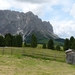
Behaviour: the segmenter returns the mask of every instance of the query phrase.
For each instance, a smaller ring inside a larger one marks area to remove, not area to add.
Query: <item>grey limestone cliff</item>
[[[26,13],[14,11],[8,10],[0,10],[0,34],[5,35],[6,33],[10,33],[14,35],[15,34],[20,34],[18,33],[22,34],[24,40],[29,39],[33,33],[34,34],[38,37],[38,39],[42,40],[40,39],[47,38],[45,39],[54,38],[55,39],[60,38],[55,34],[54,34],[52,25],[48,22],[44,21],[43,22],[40,18],[39,19],[37,15],[35,15],[30,11]]]

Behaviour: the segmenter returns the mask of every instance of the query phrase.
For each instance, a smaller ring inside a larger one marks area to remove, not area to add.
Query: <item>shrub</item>
[[[57,45],[55,49],[60,51],[61,49],[59,45]]]
[[[43,44],[42,48],[46,49],[46,44]]]

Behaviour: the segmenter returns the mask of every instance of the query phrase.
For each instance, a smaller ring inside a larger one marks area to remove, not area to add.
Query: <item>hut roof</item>
[[[65,51],[66,54],[74,51],[71,50],[73,49],[69,49]]]

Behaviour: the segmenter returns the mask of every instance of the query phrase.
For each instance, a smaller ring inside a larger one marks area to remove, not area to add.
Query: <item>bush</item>
[[[24,46],[27,47],[31,47],[31,45],[26,43],[25,41]]]
[[[43,44],[42,48],[46,49],[46,44]]]
[[[57,45],[55,49],[60,51],[61,49],[59,45]]]

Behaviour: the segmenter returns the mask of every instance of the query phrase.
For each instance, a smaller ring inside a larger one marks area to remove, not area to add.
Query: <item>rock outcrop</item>
[[[5,35],[6,33],[10,33],[14,35],[16,34],[20,34],[18,33],[22,34],[24,40],[29,40],[32,34],[35,34],[38,39],[39,40],[44,39],[48,39],[52,38],[55,39],[60,38],[55,34],[54,34],[52,25],[48,22],[44,21],[43,22],[40,18],[39,19],[37,15],[35,15],[31,12],[30,11],[26,13],[14,11],[8,10],[0,10],[0,34]]]

